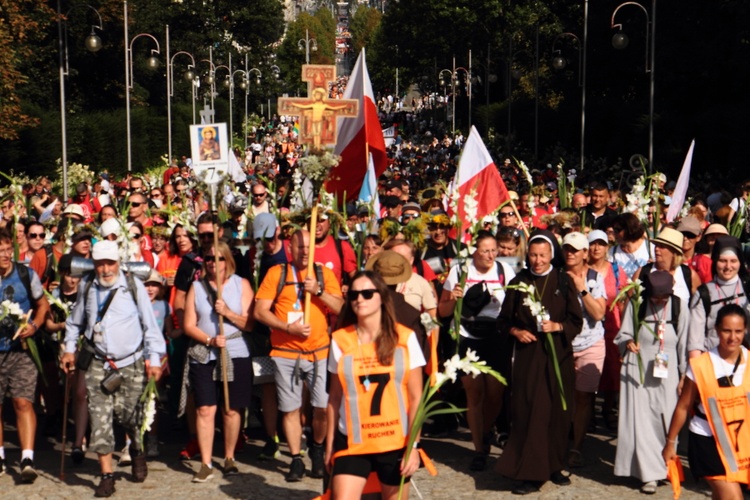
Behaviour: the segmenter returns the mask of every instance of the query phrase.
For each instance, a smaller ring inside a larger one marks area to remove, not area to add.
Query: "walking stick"
[[[222,300],[222,282],[224,276],[219,277],[219,261],[218,238],[218,233],[219,229],[217,221],[218,220],[216,202],[216,196],[217,184],[210,184],[210,189],[212,213],[214,216],[214,258],[216,274],[217,294],[217,300]],[[224,404],[225,412],[229,414],[230,406],[227,373],[227,351],[225,346],[220,349],[223,386]],[[224,329],[223,316],[217,314],[219,331],[218,336],[224,336]]]
[[[68,406],[70,394],[70,376],[66,373],[65,380],[65,389],[63,411],[62,437],[61,452],[60,474],[59,476],[61,481],[65,481],[64,464],[65,466],[65,455],[67,427],[68,413]]]
[[[310,232],[309,253],[307,271],[307,276],[314,276],[314,269],[315,235],[317,222],[318,208],[317,202],[314,202],[312,208],[309,234]],[[304,319],[304,324],[308,326],[310,317],[311,305],[311,298],[312,296],[310,292],[305,292]]]

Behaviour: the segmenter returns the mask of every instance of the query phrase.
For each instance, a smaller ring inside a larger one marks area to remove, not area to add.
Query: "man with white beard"
[[[115,445],[112,417],[116,418],[128,431],[133,440],[130,450],[134,482],[143,482],[147,475],[146,457],[140,438],[141,413],[137,408],[148,377],[160,378],[161,372],[160,358],[165,354],[165,342],[156,321],[146,289],[141,281],[121,272],[117,242],[104,240],[93,246],[94,275],[83,279],[79,286],[79,299],[66,322],[65,351],[61,361],[63,369],[67,374],[76,369],[84,370],[91,427],[90,449],[97,453],[103,478],[95,491],[95,497],[110,497],[115,491],[113,474],[112,455]],[[75,354],[79,335],[82,331],[84,336],[77,358]]]

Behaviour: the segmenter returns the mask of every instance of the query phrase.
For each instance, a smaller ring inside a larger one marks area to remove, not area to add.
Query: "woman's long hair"
[[[396,319],[393,304],[388,287],[380,275],[372,271],[364,270],[366,271],[359,271],[351,280],[352,285],[358,279],[362,277],[368,278],[376,288],[381,299],[381,322],[380,333],[375,340],[377,357],[380,364],[384,366],[390,365],[393,361],[393,357],[398,340],[398,334],[396,330]],[[337,329],[343,328],[357,324],[357,317],[351,305],[348,297],[339,317]]]

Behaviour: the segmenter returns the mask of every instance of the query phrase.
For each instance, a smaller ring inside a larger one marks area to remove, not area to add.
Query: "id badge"
[[[663,379],[668,378],[668,354],[664,353],[657,353],[655,357],[653,375],[655,378],[659,378]]]
[[[291,311],[287,313],[287,322],[288,324],[292,324],[297,322],[304,317],[304,313],[301,311]]]

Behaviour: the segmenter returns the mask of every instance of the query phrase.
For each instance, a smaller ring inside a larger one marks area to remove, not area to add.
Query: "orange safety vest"
[[[333,338],[342,351],[342,355],[338,363],[338,376],[341,383],[344,397],[346,426],[349,447],[336,455],[352,455],[380,453],[401,449],[406,446],[409,432],[407,386],[409,371],[409,357],[407,343],[411,330],[401,325],[397,325],[398,342],[393,357],[393,363],[389,366],[383,366],[377,360],[374,343],[360,346],[354,325],[333,333]]]
[[[750,416],[750,365],[746,365],[742,384],[737,387],[719,387],[709,352],[700,356],[691,359],[690,363],[693,371],[703,407],[717,444],[717,448],[726,472],[724,476],[715,476],[710,479],[748,484],[750,479],[750,422],[745,422]]]

